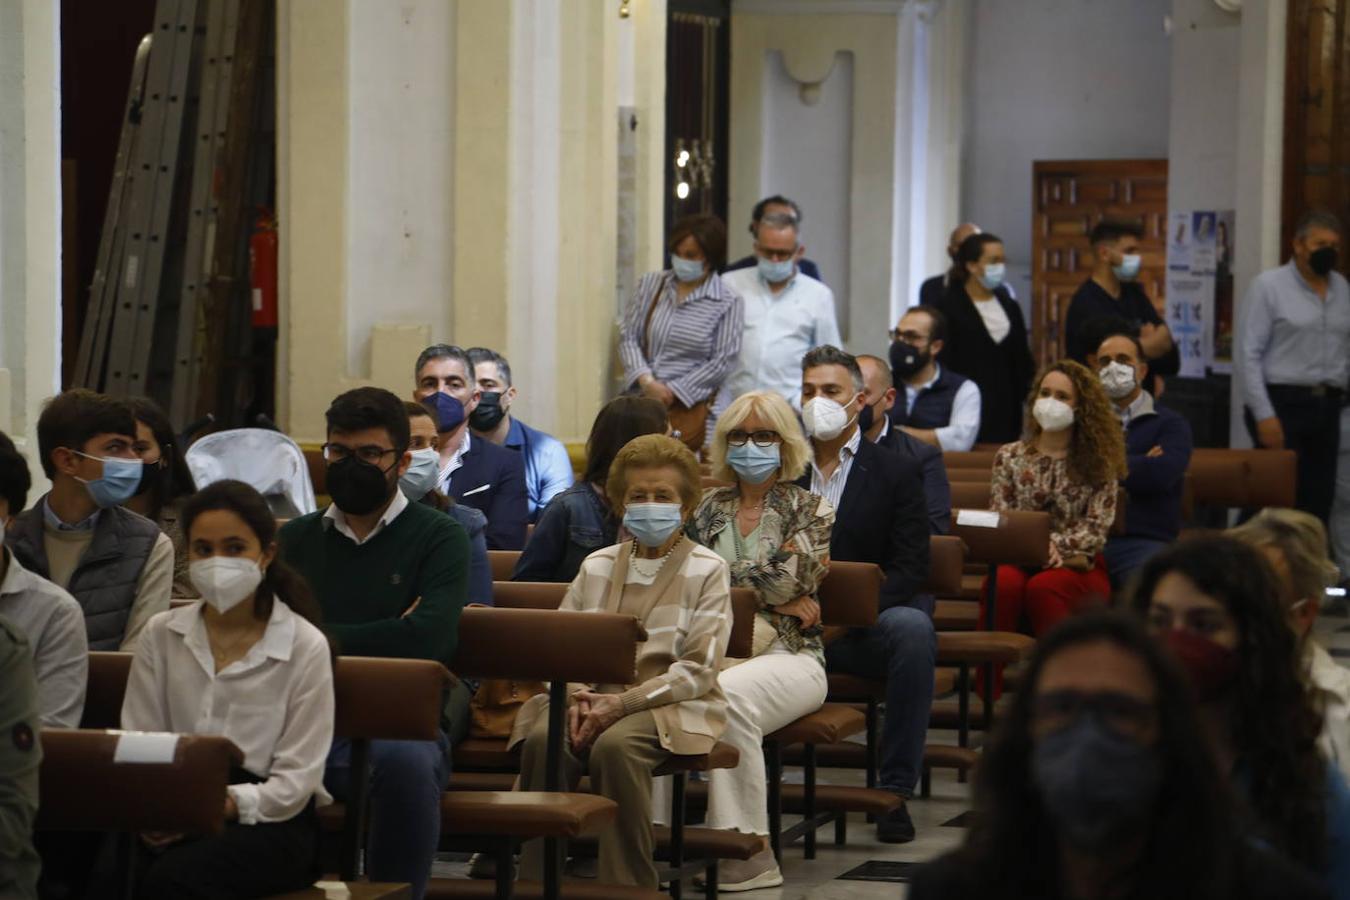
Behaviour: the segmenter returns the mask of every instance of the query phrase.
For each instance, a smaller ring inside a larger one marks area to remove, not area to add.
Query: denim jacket
[[[551,500],[543,510],[513,572],[512,580],[569,583],[575,578],[584,559],[593,552],[616,543],[619,523],[613,516],[606,502],[590,483],[577,482]]]

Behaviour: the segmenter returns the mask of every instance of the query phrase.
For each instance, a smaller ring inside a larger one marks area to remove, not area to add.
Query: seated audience
[[[727,727],[722,739],[741,753],[736,768],[708,771],[707,826],[768,836],[767,793],[762,743],[765,736],[820,708],[827,693],[818,587],[828,570],[834,511],[824,499],[793,483],[804,471],[812,454],[791,407],[776,392],[758,391],[740,395],[719,417],[711,446],[712,475],[732,484],[707,490],[688,529],[687,535],[720,555],[730,566],[731,586],[754,589],[760,605],[753,632],[753,657],[725,668],[718,678],[727,702]],[[766,848],[747,861],[722,861],[718,887],[729,892],[780,886],[784,880],[771,849]]]
[[[520,454],[481,438],[474,440],[467,420],[476,410],[481,398],[468,355],[459,347],[437,343],[425,349],[417,360],[414,399],[428,404],[436,419],[441,467],[437,489],[458,502],[482,511],[487,518],[485,537],[489,549],[518,550],[524,546],[529,516],[524,462]]]
[[[88,649],[84,618],[80,606],[69,593],[47,580],[25,569],[11,551],[0,545],[0,614],[27,638],[38,683],[38,707],[43,728],[79,728],[87,685]],[[0,432],[0,537],[4,534],[15,515],[24,508],[31,479],[26,460],[21,456],[8,436]]]
[[[486,518],[480,510],[457,503],[436,489],[439,470],[439,439],[430,409],[425,405],[410,401],[403,404],[409,418],[411,459],[408,469],[399,479],[400,489],[410,502],[428,505],[446,513],[463,527],[469,540],[470,554],[467,603],[492,604],[492,572],[485,539]]]
[[[1030,900],[1045,898],[1179,898],[1195,900],[1311,898],[1323,896],[1317,883],[1262,843],[1248,839],[1235,825],[1240,816],[1229,800],[1227,773],[1217,769],[1194,703],[1181,674],[1133,619],[1101,611],[1063,622],[1043,639],[977,770],[972,826],[961,847],[918,869],[910,886],[909,900],[961,900],[984,897]]]
[[[920,286],[918,305],[934,306],[940,304],[946,292],[949,271],[925,279]],[[969,236],[981,233],[981,228],[974,223],[967,222],[957,226],[950,234],[946,251],[951,262],[955,264],[960,244]],[[1009,286],[1010,297],[1013,294]]]
[[[1338,769],[1323,758],[1316,745],[1323,723],[1299,670],[1296,643],[1275,575],[1259,551],[1225,536],[1207,536],[1179,542],[1151,559],[1142,570],[1133,601],[1155,637],[1186,671],[1200,706],[1201,717],[1223,777],[1243,799],[1249,814],[1242,823],[1254,840],[1262,841],[1320,878],[1333,899],[1350,898],[1350,792]]]
[[[643,274],[621,318],[619,350],[624,369],[623,385],[665,405],[672,425],[686,445],[697,452],[705,442],[710,404],[737,361],[741,350],[744,306],[740,297],[718,273],[726,254],[726,228],[719,218],[709,215],[694,215],[676,222],[666,242],[673,269]]]
[[[565,583],[575,578],[584,559],[593,552],[620,541],[619,532],[621,524],[605,493],[609,469],[619,451],[632,439],[647,434],[668,434],[670,430],[665,407],[656,400],[645,397],[623,396],[609,401],[596,416],[587,441],[586,468],[581,480],[553,499],[543,511],[533,534],[517,563],[511,580]]]
[[[1350,671],[1338,664],[1313,636],[1313,626],[1321,609],[1326,588],[1336,583],[1339,577],[1338,569],[1327,555],[1326,531],[1317,516],[1299,510],[1267,508],[1230,532],[1231,536],[1263,551],[1284,588],[1282,595],[1298,646],[1300,668],[1322,716],[1322,729],[1318,744],[1326,759],[1339,769],[1343,776],[1350,777]]]
[[[1023,403],[1035,371],[1021,308],[1003,286],[1006,268],[1003,244],[997,236],[988,233],[971,235],[961,243],[949,277],[947,291],[938,307],[947,319],[943,355],[945,366],[976,383],[981,393],[980,428],[975,441],[986,443],[1004,443],[1016,440],[1022,429]]]
[[[893,333],[889,354],[893,382],[904,389],[903,404],[893,404],[889,415],[894,425],[910,435],[943,451],[969,451],[974,444],[981,425],[981,391],[975,382],[940,365],[937,360],[945,344],[947,325],[945,316],[935,307],[919,306],[904,313]]]
[[[1115,516],[1118,480],[1125,475],[1124,444],[1118,420],[1097,378],[1080,364],[1065,360],[1053,364],[1041,374],[1029,400],[1031,411],[1025,439],[1001,447],[995,456],[991,482],[991,510],[1047,511],[1050,515],[1050,541],[1047,567],[1038,571],[1003,564],[997,568],[995,630],[1016,632],[1024,615],[1029,619],[1032,632],[1039,637],[1068,615],[1110,597],[1111,589],[1102,552]]]
[[[36,424],[42,467],[53,487],[30,510],[14,515],[5,532],[6,544],[24,568],[70,592],[83,610],[90,650],[131,650],[150,616],[169,608],[174,564],[173,543],[153,522],[120,506],[139,490],[144,468],[134,449],[136,430],[134,416],[125,402],[82,389],[73,389],[48,400]]]
[[[1092,365],[1125,431],[1127,475],[1121,484],[1127,493],[1124,535],[1110,535],[1103,551],[1112,585],[1118,587],[1150,557],[1175,540],[1180,532],[1185,475],[1191,458],[1192,436],[1188,421],[1174,411],[1157,404],[1143,386],[1149,370],[1140,343],[1131,331],[1108,334],[1093,351]]]
[[[639,618],[649,637],[637,650],[637,684],[572,686],[567,717],[568,736],[562,754],[564,790],[574,790],[584,770],[590,773],[592,789],[619,804],[617,821],[599,835],[598,880],[604,883],[658,888],[653,856],[652,771],[673,755],[707,754],[722,733],[728,716],[718,677],[732,626],[727,564],[720,556],[684,537],[683,527],[699,502],[701,479],[697,460],[681,442],[663,435],[645,435],[630,442],[616,456],[606,485],[610,501],[635,539],[591,553],[568,589],[561,610],[629,612]],[[543,790],[547,777],[547,695],[537,695],[520,708],[510,741],[512,747],[523,745],[519,782],[520,790]],[[541,880],[543,865],[543,840],[524,844],[519,872],[524,879]]]
[[[754,246],[757,268],[740,270],[724,276],[728,287],[743,299],[745,331],[738,360],[722,388],[717,404],[719,411],[737,397],[752,390],[773,390],[785,398],[795,409],[799,403],[799,367],[801,356],[817,346],[842,344],[837,323],[834,296],[829,287],[799,272],[796,262],[800,248],[797,221],[789,216],[768,213],[758,225]]]
[[[752,211],[752,220],[748,229],[753,239],[758,239],[758,227],[765,216],[774,214],[789,216],[800,226],[803,220],[803,215],[798,203],[780,195],[775,195],[758,201]],[[801,246],[798,251],[797,266],[801,273],[824,283],[817,263],[804,257],[805,247]],[[724,271],[728,272],[757,267],[757,256],[753,253],[727,265]]]
[[[548,501],[572,485],[574,479],[572,465],[565,446],[551,435],[530,427],[509,413],[517,394],[508,361],[493,350],[477,347],[466,351],[475,368],[475,376],[480,395],[479,403],[469,418],[470,426],[476,435],[521,454],[524,464],[529,520],[533,524]]]
[[[33,830],[39,806],[38,788],[41,753],[38,732],[41,727],[37,686],[29,643],[20,629],[0,614],[0,683],[5,687],[0,693],[0,727],[7,739],[0,741],[0,896],[17,900],[37,900],[41,861],[33,842]]]
[[[319,610],[304,582],[277,557],[276,522],[263,496],[243,482],[227,480],[211,484],[185,503],[181,519],[189,547],[189,575],[202,600],[153,618],[135,652],[121,715],[124,730],[216,734],[229,738],[244,754],[243,767],[232,774],[224,809],[225,830],[217,836],[158,834],[142,836],[151,849],[147,869],[139,880],[140,896],[158,898],[224,896],[246,898],[303,890],[319,878],[319,826],[314,806],[332,802],[323,785],[323,772],[334,730],[334,690],[330,646],[319,626]]]
[[[133,448],[143,464],[142,479],[135,495],[123,506],[155,522],[174,545],[173,597],[196,598],[196,593],[187,575],[188,557],[179,522],[183,503],[196,489],[192,476],[166,413],[154,401],[144,397],[134,397],[127,400],[136,421],[136,439]]]
[[[802,396],[804,425],[813,447],[812,469],[796,482],[824,499],[836,510],[830,550],[832,560],[876,563],[884,572],[877,623],[870,628],[852,629],[826,647],[826,669],[887,682],[886,714],[880,741],[882,752],[878,786],[906,799],[912,797],[921,769],[935,676],[936,636],[931,616],[935,604],[931,596],[918,593],[928,574],[929,530],[919,464],[862,439],[858,422],[866,397],[861,371],[855,357],[829,345],[809,352],[802,360]],[[914,840],[914,826],[905,804],[877,819],[877,840],[896,843]]]
[[[470,546],[463,527],[433,507],[407,501],[398,483],[411,464],[409,420],[402,401],[386,390],[361,387],[338,396],[327,410],[326,481],[333,502],[329,507],[287,522],[278,535],[282,559],[301,572],[321,605],[327,629],[342,654],[427,659],[449,665],[455,651],[458,619],[467,597]],[[449,721],[443,721],[443,734],[435,741],[373,741],[370,748],[372,775],[366,869],[372,881],[410,882],[415,900],[422,899],[439,838],[441,797],[449,774]],[[339,737],[329,755],[324,784],[335,797],[344,799],[349,781],[349,742]]]
[[[888,414],[894,406],[897,396],[890,368],[886,361],[877,356],[859,355],[857,361],[864,378],[865,405],[859,417],[859,426],[865,438],[875,444],[905,456],[917,464],[921,470],[930,531],[934,535],[947,534],[950,529],[951,498],[949,480],[940,450],[910,435],[903,429],[893,426]]]

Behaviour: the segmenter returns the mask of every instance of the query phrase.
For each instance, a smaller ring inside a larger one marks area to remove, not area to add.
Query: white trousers
[[[820,708],[827,695],[827,677],[823,666],[811,653],[793,653],[776,641],[766,653],[719,673],[719,682],[728,703],[727,725],[721,741],[737,748],[741,758],[736,768],[712,770],[706,774],[709,786],[706,826],[762,835],[768,835],[767,786],[762,744],[763,737]],[[657,822],[668,824],[671,797],[669,777],[655,780],[653,807]]]

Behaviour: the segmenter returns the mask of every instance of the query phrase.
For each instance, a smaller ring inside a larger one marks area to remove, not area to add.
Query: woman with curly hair
[[[1350,898],[1350,791],[1336,768],[1328,764],[1316,746],[1323,723],[1300,671],[1296,637],[1290,628],[1277,576],[1258,550],[1229,537],[1215,535],[1182,541],[1152,559],[1141,571],[1133,600],[1155,638],[1165,644],[1189,675],[1220,771],[1247,802],[1251,820],[1243,824],[1250,834],[1321,877],[1332,898]]]
[[[996,628],[1014,632],[1025,613],[1036,636],[1096,599],[1110,596],[1110,582],[1101,553],[1116,513],[1117,481],[1127,473],[1121,427],[1096,376],[1079,363],[1063,360],[1050,365],[1036,381],[1028,401],[1030,411],[1023,440],[1002,446],[994,460],[991,488],[992,510],[1048,511],[1052,522],[1047,567],[1040,570],[1001,565],[997,571]]]

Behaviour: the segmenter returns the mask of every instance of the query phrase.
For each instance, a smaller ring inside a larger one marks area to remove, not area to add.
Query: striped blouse
[[[649,272],[640,279],[633,300],[627,305],[621,325],[620,352],[625,371],[625,384],[631,388],[647,372],[666,385],[686,407],[711,398],[736,364],[740,353],[744,320],[742,299],[715,273],[681,301],[676,297],[672,272]],[[651,304],[657,304],[651,320],[647,344],[652,352],[644,353],[643,330]]]

